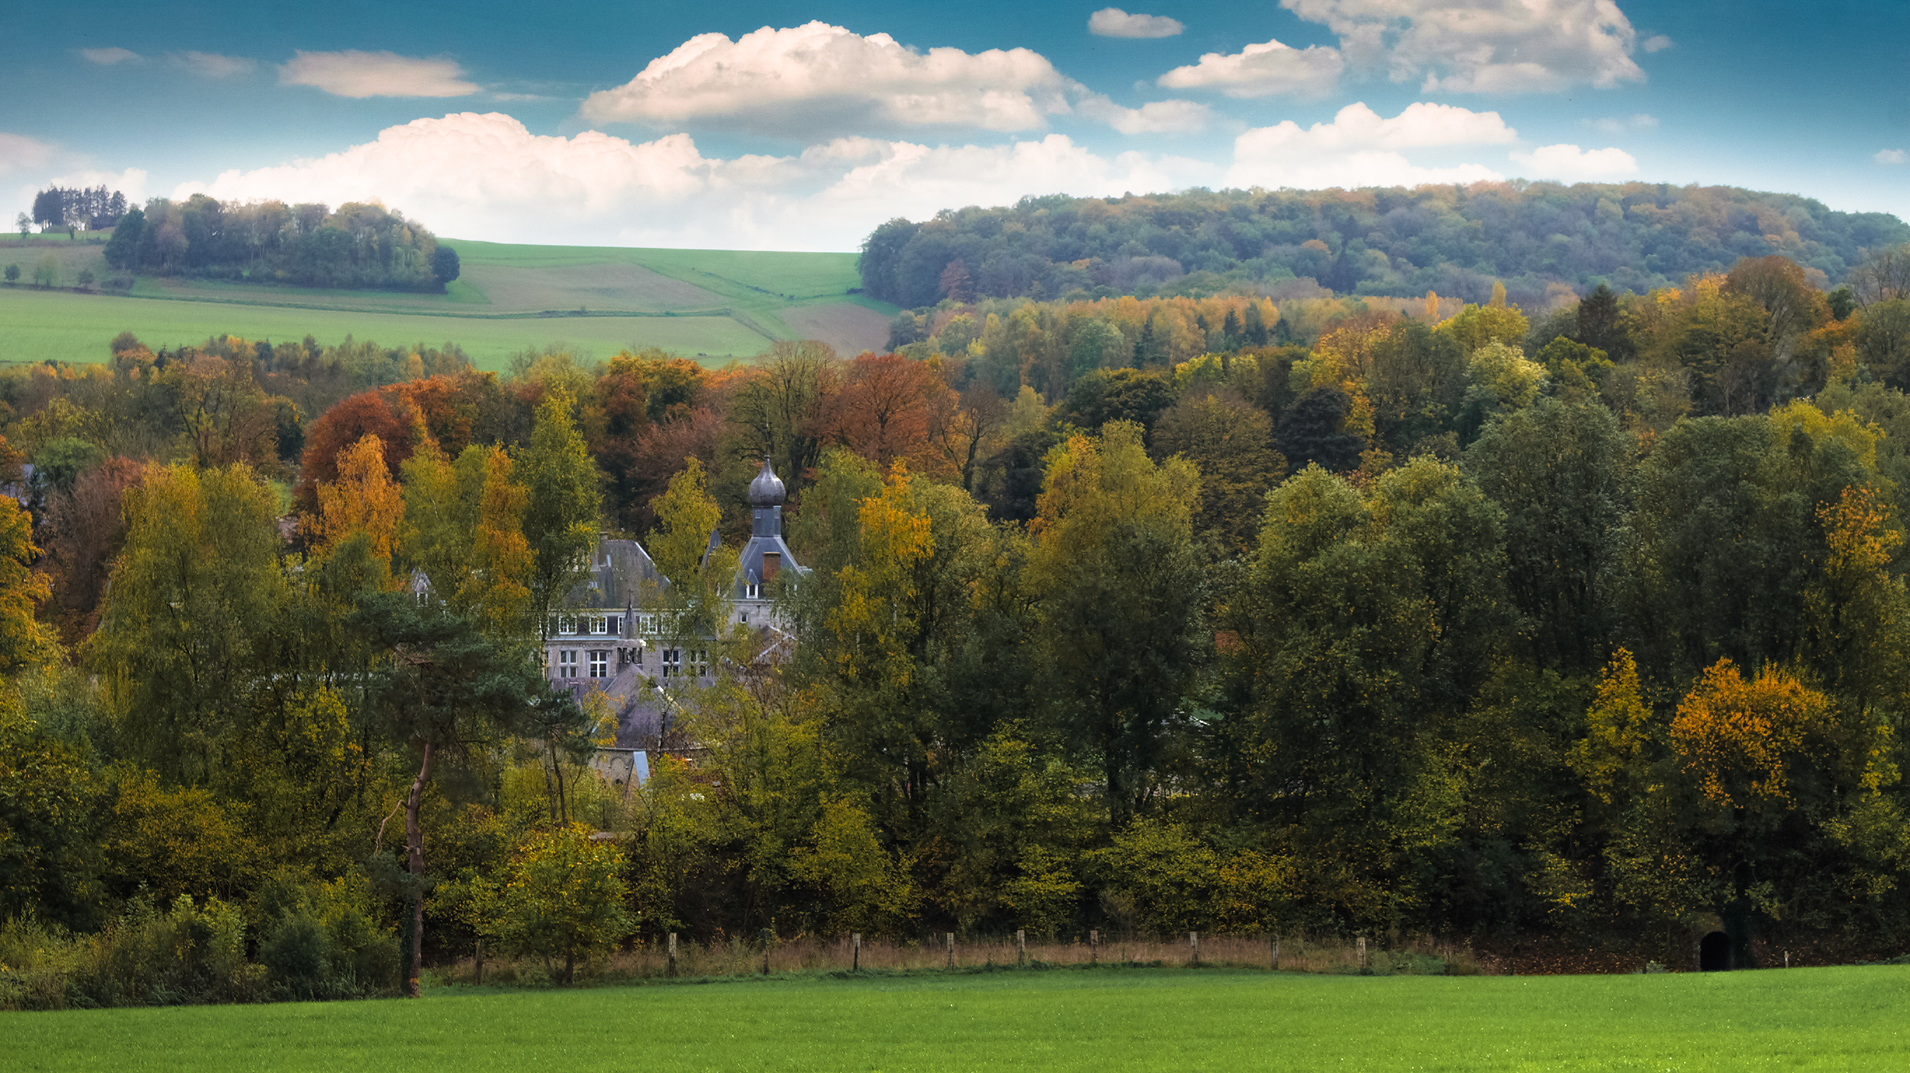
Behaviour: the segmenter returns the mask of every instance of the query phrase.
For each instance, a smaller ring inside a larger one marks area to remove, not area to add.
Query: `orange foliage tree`
[[[1722,659],[1705,671],[1699,684],[1680,704],[1670,727],[1670,741],[1685,771],[1707,801],[1724,807],[1747,808],[1791,804],[1792,765],[1804,755],[1807,742],[1829,728],[1832,705],[1824,694],[1804,685],[1793,673],[1769,666],[1747,681],[1729,659]]]

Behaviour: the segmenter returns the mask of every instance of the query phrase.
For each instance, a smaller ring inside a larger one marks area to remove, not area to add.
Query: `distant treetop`
[[[913,309],[937,303],[957,287],[980,297],[1202,294],[1305,277],[1340,294],[1410,296],[1432,291],[1484,304],[1499,279],[1514,303],[1535,305],[1562,287],[1582,294],[1600,283],[1641,294],[1701,272],[1724,271],[1741,258],[1780,254],[1821,275],[1817,286],[1835,285],[1869,251],[1910,241],[1910,225],[1887,213],[1842,213],[1800,196],[1737,189],[1644,183],[1563,185],[1521,182],[1325,191],[1204,190],[1113,198],[1027,197],[1011,207],[947,209],[927,221],[890,220],[864,242],[860,269],[866,293]]]

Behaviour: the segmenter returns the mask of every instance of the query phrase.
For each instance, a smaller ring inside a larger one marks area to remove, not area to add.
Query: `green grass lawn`
[[[533,992],[435,991],[422,1001],[0,1014],[0,1066],[18,1071],[245,1070],[567,1070],[1075,1070],[1091,1073],[1149,1070],[1889,1070],[1910,1068],[1910,967],[1870,967],[1707,974],[1589,977],[1363,977],[1160,969],[1022,972],[945,976],[785,979]]]
[[[728,317],[624,316],[498,319],[190,301],[160,301],[131,297],[0,287],[0,361],[105,361],[109,341],[121,331],[131,331],[152,349],[198,343],[219,332],[254,340],[295,340],[310,334],[323,343],[339,343],[347,335],[389,346],[458,342],[481,369],[502,370],[511,354],[560,342],[605,360],[624,347],[655,346],[690,357],[701,353],[717,359],[753,356],[768,349],[771,340]]]
[[[335,343],[347,334],[389,345],[457,341],[482,368],[499,369],[511,353],[562,341],[604,359],[625,347],[655,346],[684,356],[750,357],[766,352],[774,339],[823,338],[847,354],[882,345],[892,307],[848,292],[859,285],[855,254],[548,246],[445,240],[458,249],[465,274],[443,294],[333,290],[180,278],[140,277],[129,295],[41,293],[24,285],[49,251],[59,263],[59,286],[74,286],[81,268],[90,268],[101,282],[108,276],[99,245],[67,245],[62,241],[0,248],[0,264],[19,263],[22,286],[0,287],[0,360],[102,361],[106,342],[125,329],[155,349],[202,341],[215,332],[274,339],[313,337]],[[591,317],[536,317],[551,311],[587,310]]]

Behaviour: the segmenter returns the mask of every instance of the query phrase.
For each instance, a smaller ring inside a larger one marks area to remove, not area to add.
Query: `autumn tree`
[[[929,447],[930,417],[938,396],[949,393],[929,363],[910,360],[898,354],[861,354],[847,364],[842,390],[832,401],[829,419],[832,437],[884,470],[896,460],[906,460],[917,469],[940,459]]]
[[[571,400],[552,392],[539,405],[531,442],[514,457],[515,472],[528,491],[522,531],[535,558],[530,582],[531,608],[542,620],[586,575],[598,533],[601,499],[597,470],[571,415]]]
[[[389,562],[397,545],[405,507],[398,483],[392,480],[384,454],[384,445],[375,434],[368,434],[339,455],[337,480],[317,485],[318,513],[305,519],[306,528],[319,552],[333,547],[353,532],[363,532],[369,537],[373,554]]]
[[[1040,601],[1044,643],[1051,674],[1048,703],[1057,729],[1103,769],[1107,805],[1117,825],[1151,806],[1159,786],[1157,769],[1176,731],[1185,696],[1207,651],[1202,632],[1204,586],[1192,551],[1192,517],[1199,500],[1200,478],[1192,462],[1174,458],[1157,465],[1146,456],[1139,426],[1118,422],[1105,426],[1100,436],[1075,435],[1052,457],[1032,530],[1037,534],[1029,580]]]
[[[809,472],[818,464],[829,434],[829,418],[840,383],[839,365],[832,349],[820,343],[780,341],[772,346],[769,358],[737,389],[728,418],[739,431],[743,457],[768,459],[794,495],[808,479]]]
[[[1200,393],[1182,400],[1163,414],[1155,432],[1154,453],[1161,457],[1182,456],[1196,464],[1201,476],[1201,497],[1194,521],[1195,531],[1214,537],[1218,548],[1230,553],[1248,548],[1257,534],[1266,495],[1285,474],[1285,460],[1273,447],[1272,421],[1263,411],[1225,390]]]
[[[236,732],[245,723],[248,699],[261,680],[243,671],[271,664],[265,655],[288,592],[279,564],[274,498],[269,488],[244,466],[204,470],[153,465],[125,496],[126,543],[115,564],[99,632],[86,644],[86,658],[106,682],[128,753],[171,779],[202,784],[224,775]]]

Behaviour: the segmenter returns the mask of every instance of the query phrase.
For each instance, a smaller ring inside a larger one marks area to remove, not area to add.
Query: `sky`
[[[349,1],[293,5],[181,0],[166,3],[0,4],[0,41],[10,73],[0,98],[0,221],[11,221],[45,186],[110,186],[135,200],[206,193],[223,200],[380,201],[446,237],[514,242],[742,249],[853,250],[881,221],[1053,193],[1098,197],[1208,187],[1320,188],[1526,179],[1728,185],[1809,195],[1835,209],[1910,214],[1910,4],[1899,0],[1286,0],[1045,3],[975,0],[960,5],[853,2],[676,3],[468,0],[455,6]]]

